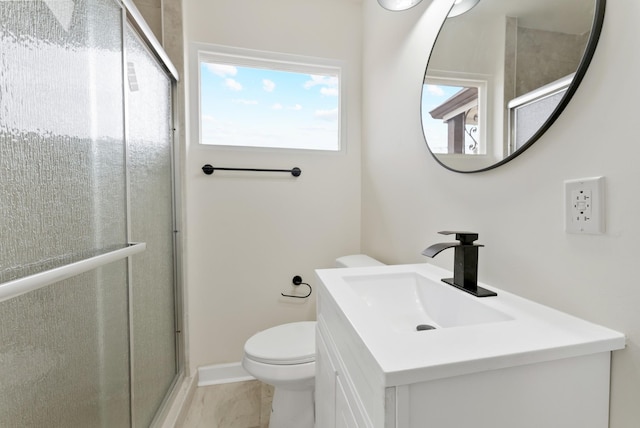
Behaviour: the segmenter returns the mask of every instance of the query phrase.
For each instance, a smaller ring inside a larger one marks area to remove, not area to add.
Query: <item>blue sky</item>
[[[431,110],[440,105],[456,93],[462,89],[462,87],[456,86],[425,84],[423,88],[422,101],[422,121],[424,134],[430,148],[433,153],[448,153],[448,126],[440,119],[434,119],[428,114]]]
[[[338,98],[338,76],[320,75],[201,62],[201,130],[203,143],[238,146],[262,146],[286,148],[312,148],[338,151],[339,120]]]

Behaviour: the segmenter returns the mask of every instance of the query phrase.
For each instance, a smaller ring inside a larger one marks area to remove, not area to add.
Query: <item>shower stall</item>
[[[183,370],[180,301],[175,173],[176,157],[172,108],[177,74],[131,3],[114,0],[17,0],[0,2],[0,427],[146,427],[155,422]]]

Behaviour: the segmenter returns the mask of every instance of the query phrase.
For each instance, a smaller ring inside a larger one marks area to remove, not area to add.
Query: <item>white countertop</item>
[[[322,269],[316,271],[321,283],[320,295],[330,297],[344,315],[350,325],[379,366],[386,386],[400,385],[478,372],[617,350],[625,347],[625,336],[621,333],[578,318],[479,282],[482,287],[498,292],[498,296],[478,298],[439,281],[443,278],[452,277],[451,272],[429,264],[414,264],[353,268]],[[506,315],[509,320],[423,331],[408,329],[401,331],[391,327],[383,315],[371,311],[367,304],[348,284],[349,278],[369,275],[413,273],[429,278],[460,293],[460,299],[476,299],[482,304]]]

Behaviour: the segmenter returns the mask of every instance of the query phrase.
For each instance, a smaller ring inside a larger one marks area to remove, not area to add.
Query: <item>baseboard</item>
[[[252,380],[256,379],[245,371],[240,362],[235,363],[221,364],[215,365],[203,366],[198,368],[198,386],[204,386]]]

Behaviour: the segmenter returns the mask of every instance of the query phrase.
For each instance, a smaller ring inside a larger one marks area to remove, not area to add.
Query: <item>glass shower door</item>
[[[125,22],[122,3],[112,0],[0,0],[0,427],[102,427],[148,427],[171,389],[179,371],[177,354],[172,165],[172,80]],[[16,283],[115,253],[122,254],[123,248],[127,254],[50,283],[43,287],[6,297]],[[135,251],[127,252],[128,242],[146,242]]]
[[[0,281],[2,285],[124,247],[127,242],[125,185],[122,56],[122,8],[113,1],[90,0],[86,1],[0,1]],[[127,270],[126,262],[121,260],[0,303],[0,427],[122,427],[130,424]]]

